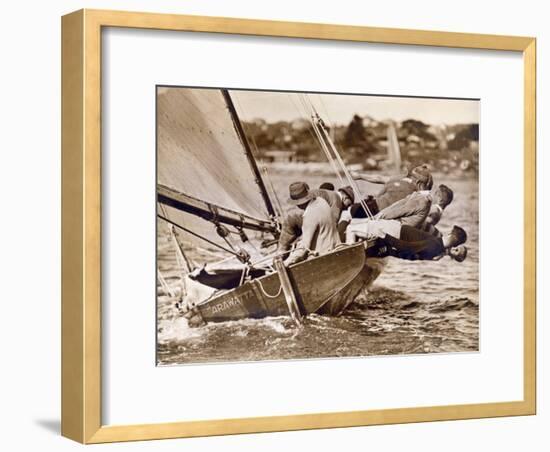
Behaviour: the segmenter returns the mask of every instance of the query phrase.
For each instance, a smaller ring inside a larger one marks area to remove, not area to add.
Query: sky
[[[321,117],[331,124],[348,124],[355,113],[361,116],[367,115],[377,120],[391,119],[397,121],[402,121],[408,119],[417,119],[429,124],[437,125],[444,124],[448,125],[470,123],[479,123],[479,108],[480,102],[476,100],[466,100],[431,98],[394,97],[362,95],[322,94],[307,94],[306,96],[296,93],[248,91],[230,90],[231,95],[239,114],[240,119],[247,121],[260,118],[268,122],[287,121],[306,116],[306,106],[311,102]]]

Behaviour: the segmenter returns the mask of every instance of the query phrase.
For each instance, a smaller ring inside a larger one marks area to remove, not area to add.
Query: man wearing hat
[[[338,191],[320,188],[311,190],[307,187],[311,195],[316,198],[318,197],[324,199],[328,204],[331,210],[332,219],[336,225],[339,222],[342,212],[350,207],[354,201],[354,194],[353,189],[349,186],[340,188]],[[302,233],[303,211],[291,203],[293,206],[286,214],[281,226],[281,232],[278,245],[278,253],[282,253],[288,251],[296,240]],[[345,237],[343,231],[345,231],[345,226],[339,234],[340,240],[344,241]],[[342,228],[338,227],[339,232]]]
[[[316,196],[315,192],[310,190],[308,185],[304,182],[296,182],[289,185],[289,196],[288,203],[296,207],[302,211],[302,239],[299,245],[289,256],[285,261],[286,266],[305,260],[309,254],[322,255],[331,251],[341,243],[338,234],[332,210],[328,202],[322,196]]]

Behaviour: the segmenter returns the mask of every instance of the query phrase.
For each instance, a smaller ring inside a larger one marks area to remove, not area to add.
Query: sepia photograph
[[[156,86],[156,270],[156,365],[165,366],[181,364],[475,352],[479,351],[479,99],[375,95],[366,93],[328,93],[169,86]]]

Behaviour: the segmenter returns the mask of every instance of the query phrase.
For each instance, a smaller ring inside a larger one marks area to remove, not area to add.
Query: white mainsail
[[[229,209],[237,214],[237,219],[240,214],[261,220],[269,221],[269,207],[266,203],[266,197],[261,179],[251,163],[244,137],[240,135],[238,120],[230,110],[227,97],[221,90],[172,87],[158,87],[157,95],[157,184],[217,207]],[[224,243],[223,239],[216,234],[213,223],[168,205],[160,205],[159,213],[178,225],[183,226],[220,244]],[[217,212],[214,206],[213,213]]]

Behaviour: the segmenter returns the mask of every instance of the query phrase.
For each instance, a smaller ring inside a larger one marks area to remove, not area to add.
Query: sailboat
[[[214,265],[200,267],[188,273],[190,278],[214,289],[212,295],[200,300],[186,300],[182,308],[191,325],[242,319],[289,315],[299,324],[306,315],[318,312],[333,315],[339,315],[366,285],[379,275],[380,267],[366,265],[365,243],[342,245],[330,253],[285,267],[280,256],[268,251],[277,241],[282,213],[274,206],[250,147],[228,90],[159,87],[157,96],[157,216],[195,244],[217,248],[228,254],[230,259],[223,259],[224,265],[218,268]],[[184,253],[181,243],[177,241],[179,253]]]
[[[394,173],[399,174],[401,170],[402,161],[399,143],[398,140],[395,123],[392,121],[390,121],[387,128],[387,141],[388,145],[387,152],[387,159],[390,164],[393,168]]]

